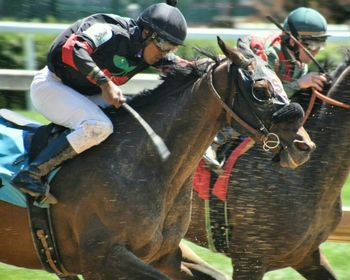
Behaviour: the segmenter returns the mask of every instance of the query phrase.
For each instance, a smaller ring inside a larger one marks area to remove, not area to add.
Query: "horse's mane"
[[[180,95],[187,91],[193,84],[196,80],[204,75],[207,71],[209,65],[213,63],[212,60],[216,61],[216,58],[209,52],[199,49],[196,51],[206,56],[211,59],[199,64],[197,59],[193,62],[197,62],[185,67],[175,67],[168,73],[162,77],[163,82],[155,88],[150,90],[144,90],[130,99],[127,103],[134,108],[145,106],[147,104],[151,104],[158,101],[166,96],[175,95]]]
[[[337,78],[338,78],[343,71],[349,66],[350,66],[350,49],[346,49],[345,51],[344,58],[343,62],[339,65],[338,65],[334,71],[330,74],[334,82]]]
[[[189,67],[184,68],[178,68],[174,69],[165,76],[162,76],[162,83],[155,88],[150,90],[148,89],[142,91],[130,99],[128,102],[131,106],[135,108],[144,106],[151,103],[159,101],[159,99],[164,98],[165,96],[181,94],[183,92],[198,79],[202,75],[195,68]],[[183,86],[186,85],[186,87]]]

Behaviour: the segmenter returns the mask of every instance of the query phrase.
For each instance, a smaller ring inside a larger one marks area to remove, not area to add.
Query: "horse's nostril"
[[[306,143],[304,141],[300,141],[296,140],[295,139],[294,144],[298,150],[303,151],[311,151],[312,149],[312,147],[311,147]]]

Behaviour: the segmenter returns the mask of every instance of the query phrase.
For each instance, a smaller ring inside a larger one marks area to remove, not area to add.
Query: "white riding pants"
[[[100,95],[96,96],[85,96],[66,85],[53,73],[46,67],[36,74],[31,85],[31,99],[34,107],[49,120],[59,125],[69,128],[73,130],[67,137],[68,140],[75,152],[80,153],[95,145],[99,144],[107,138],[113,131],[113,125],[110,120],[98,106],[106,107],[107,104]]]

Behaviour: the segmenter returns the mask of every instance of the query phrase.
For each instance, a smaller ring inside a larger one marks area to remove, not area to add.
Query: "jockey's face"
[[[298,46],[298,50],[299,54],[297,57],[295,57],[297,60],[303,63],[308,64],[312,62],[312,59],[307,55],[305,51],[302,47]],[[315,57],[317,55],[320,50],[321,49],[315,49],[311,50],[307,50]],[[290,40],[289,43],[291,46],[295,46],[296,44],[292,39],[288,39]],[[292,55],[295,56],[295,53],[291,51],[289,52],[294,54]]]
[[[300,61],[306,64],[308,64],[312,62],[312,59],[308,56],[303,48],[300,48],[299,53],[299,57]],[[316,49],[311,51],[309,50],[308,50],[312,55],[314,57],[319,53],[320,49]]]
[[[310,53],[314,58],[319,52],[321,50],[324,48],[325,42],[309,41],[304,41],[306,42],[302,42],[304,46]],[[312,63],[312,59],[310,58],[302,47],[298,46],[299,55],[298,60],[303,63],[308,64]],[[292,46],[296,45],[296,44],[291,38],[289,42]]]
[[[165,41],[160,38],[156,38],[151,41],[144,49],[143,54],[144,59],[146,63],[151,65],[154,64],[169,53],[172,52],[176,51],[177,47],[169,42]],[[148,30],[144,30],[144,36],[148,36],[149,32]]]
[[[144,59],[147,64],[153,65],[166,55],[168,54],[168,52],[160,50],[152,40],[144,49],[143,54]]]
[[[311,53],[314,58],[317,54],[318,54],[320,50],[324,49],[325,43],[325,41],[313,40],[303,40],[302,42],[304,47]],[[312,62],[312,59],[308,56],[303,48],[300,48],[300,58],[301,62],[308,64]]]

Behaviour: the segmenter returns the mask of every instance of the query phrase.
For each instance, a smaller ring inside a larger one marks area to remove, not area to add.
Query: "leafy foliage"
[[[292,1],[280,0],[249,1],[229,0],[221,0],[217,1],[205,0],[179,0],[177,5],[189,22],[211,25],[218,17],[225,18],[239,16],[248,16],[252,19],[261,19],[268,14],[284,17],[290,11],[298,7],[303,6],[311,7],[320,11],[331,23],[346,23],[349,19],[350,6],[348,0],[335,0],[331,1],[327,0],[296,0]],[[54,18],[58,21],[72,21],[90,14],[99,12],[120,14],[125,15],[129,14],[128,7],[137,3],[139,11],[152,4],[167,1],[141,0],[137,1],[127,0],[44,0],[40,1],[24,0],[18,0],[14,1],[0,1],[0,17],[10,17],[22,21],[30,21],[34,20],[47,21],[48,18]]]
[[[23,68],[24,63],[23,56],[23,36],[19,35],[9,34],[0,34],[0,67],[3,68],[14,69],[19,68]]]

